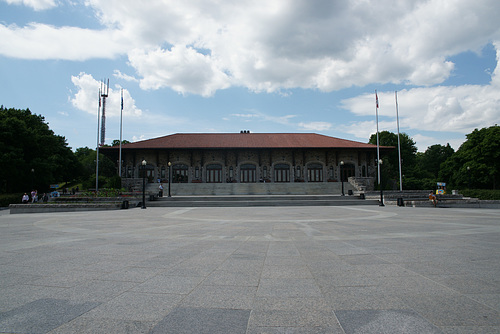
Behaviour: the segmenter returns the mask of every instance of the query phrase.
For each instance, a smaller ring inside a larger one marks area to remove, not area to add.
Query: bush
[[[465,189],[460,191],[460,193],[466,197],[479,198],[477,199],[484,200],[500,200],[500,190],[484,189]]]
[[[109,176],[105,185],[106,188],[119,189],[121,188],[121,177],[117,175],[111,177],[110,178]]]
[[[11,204],[20,204],[22,203],[22,199],[21,201],[23,194],[21,193],[17,194],[0,194],[0,207],[8,207],[10,203]]]

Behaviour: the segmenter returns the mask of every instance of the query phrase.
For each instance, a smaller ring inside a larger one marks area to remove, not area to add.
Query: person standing
[[[164,190],[162,183],[160,183],[159,188],[159,197],[163,197],[163,188]]]

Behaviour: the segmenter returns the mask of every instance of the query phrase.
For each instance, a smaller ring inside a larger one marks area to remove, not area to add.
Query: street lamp
[[[146,168],[146,164],[147,164],[146,160],[144,160],[142,161],[143,179],[143,192],[142,201],[142,205],[141,209],[146,209],[145,200],[145,182]]]
[[[468,189],[472,188],[470,186],[470,166],[467,166],[467,173],[468,177],[467,175],[468,181]]]
[[[384,204],[383,197],[383,193],[382,180],[381,176],[380,176],[380,185],[379,183],[380,191],[380,202],[379,206],[385,206]],[[382,174],[381,171],[382,164],[383,162],[382,159],[378,160],[379,167],[380,171],[380,175],[383,175]]]
[[[342,189],[342,196],[345,196],[344,190],[344,186],[343,171],[344,161],[340,161],[340,174]]]
[[[168,162],[168,174],[169,172],[168,181],[168,197],[171,197],[171,179],[172,175],[171,170],[171,162]]]

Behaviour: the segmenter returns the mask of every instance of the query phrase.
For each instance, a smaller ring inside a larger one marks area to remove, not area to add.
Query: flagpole
[[[403,190],[402,185],[402,170],[401,151],[400,137],[399,126],[399,117],[398,106],[397,95],[397,91],[395,91],[396,111],[397,119],[397,123],[398,143],[398,147],[399,163],[399,167],[400,187],[400,191],[402,191]]]
[[[97,138],[96,157],[96,184],[95,189],[97,195],[98,189],[98,182],[99,162],[99,149],[100,129],[100,115],[101,101],[101,97],[102,83],[101,81],[101,86],[99,90],[99,98],[97,120]]]
[[[122,177],[122,169],[121,171],[122,165],[122,124],[123,106],[123,87],[121,90],[121,105],[120,124],[120,131],[119,156],[119,176]]]
[[[379,135],[378,116],[378,111],[379,105],[377,92],[375,89],[376,101],[376,119],[377,135],[376,140],[377,138],[377,163],[378,179],[378,183],[380,187],[380,159],[379,140]]]

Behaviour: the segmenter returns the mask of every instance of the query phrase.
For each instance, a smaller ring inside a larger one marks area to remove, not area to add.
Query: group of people
[[[22,197],[22,203],[26,204],[27,203],[31,202],[32,203],[36,203],[39,201],[38,194],[37,190],[32,190],[30,194],[31,194],[31,200],[30,197],[26,192]],[[42,200],[44,204],[45,203],[48,201],[48,196],[45,192],[41,197],[41,202]]]

